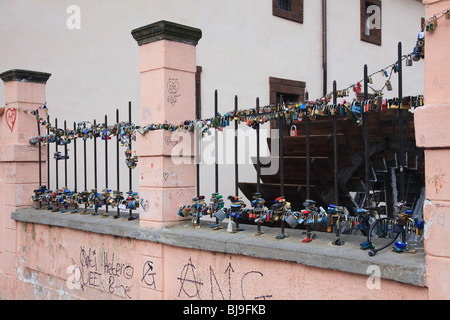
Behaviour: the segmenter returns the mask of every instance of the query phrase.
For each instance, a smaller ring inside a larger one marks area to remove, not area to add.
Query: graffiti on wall
[[[134,267],[129,263],[120,261],[116,258],[115,253],[102,252],[100,255],[97,250],[89,247],[81,246],[77,261],[72,258],[72,265],[68,267],[67,271],[70,275],[66,282],[69,289],[80,289],[84,291],[86,287],[89,287],[125,298],[132,299],[131,291],[134,272]]]
[[[264,300],[272,298],[272,294],[265,292],[269,289],[259,286],[254,286],[255,283],[261,283],[264,279],[264,273],[257,270],[250,270],[243,272],[236,273],[231,262],[221,270],[215,269],[210,264],[208,270],[199,270],[190,257],[188,261],[182,268],[180,273],[176,278],[179,285],[177,297],[184,299],[188,298],[193,299],[232,300],[230,299],[257,300]]]
[[[167,101],[174,106],[177,102],[177,99],[182,95],[180,94],[179,93],[180,85],[178,79],[170,78],[169,77],[167,84],[167,88],[168,94]]]

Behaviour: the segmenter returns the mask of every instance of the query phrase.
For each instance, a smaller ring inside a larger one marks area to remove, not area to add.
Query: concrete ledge
[[[408,253],[398,254],[393,252],[388,248],[380,252],[375,257],[369,257],[367,251],[360,250],[359,245],[366,238],[352,235],[342,235],[341,239],[345,241],[345,245],[337,247],[331,244],[335,235],[327,233],[317,233],[317,239],[307,244],[300,242],[304,237],[303,230],[285,229],[288,236],[284,241],[275,239],[280,229],[263,227],[263,236],[254,236],[257,227],[250,225],[243,226],[246,230],[239,233],[227,233],[225,223],[223,229],[213,232],[209,227],[209,221],[203,221],[201,228],[195,229],[190,223],[176,226],[164,230],[143,228],[139,226],[139,220],[129,221],[125,217],[116,220],[111,217],[104,218],[100,216],[60,213],[31,209],[24,209],[12,213],[11,218],[19,222],[34,223],[61,227],[158,243],[180,247],[247,256],[273,260],[278,260],[297,263],[309,266],[369,276],[366,269],[373,264],[380,268],[382,278],[396,281],[417,286],[426,286],[425,275],[425,254],[423,248],[418,248],[417,253],[413,254]]]

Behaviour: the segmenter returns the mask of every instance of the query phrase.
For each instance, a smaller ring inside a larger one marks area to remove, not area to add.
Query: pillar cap
[[[30,82],[47,84],[46,83],[47,81],[51,75],[50,73],[39,72],[35,71],[17,69],[14,69],[7,71],[0,74],[0,78],[6,83],[12,81]]]
[[[147,25],[133,30],[131,33],[133,37],[138,43],[139,46],[153,42],[161,40],[168,40],[180,42],[196,46],[201,38],[202,36],[202,31],[199,29],[163,20],[158,22]]]

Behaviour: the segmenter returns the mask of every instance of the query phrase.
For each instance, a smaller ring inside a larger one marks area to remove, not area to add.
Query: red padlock
[[[297,128],[294,124],[292,127],[291,125],[290,135],[291,137],[299,135],[298,134]]]

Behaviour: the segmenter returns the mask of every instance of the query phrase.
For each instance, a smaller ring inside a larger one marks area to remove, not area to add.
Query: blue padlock
[[[406,243],[402,241],[397,241],[393,247],[393,251],[398,252],[398,253],[402,252],[406,250],[407,243]]]
[[[373,249],[375,249],[375,246],[374,245],[369,243],[369,241],[367,241],[360,244],[361,251],[362,250],[366,250],[370,248]]]

